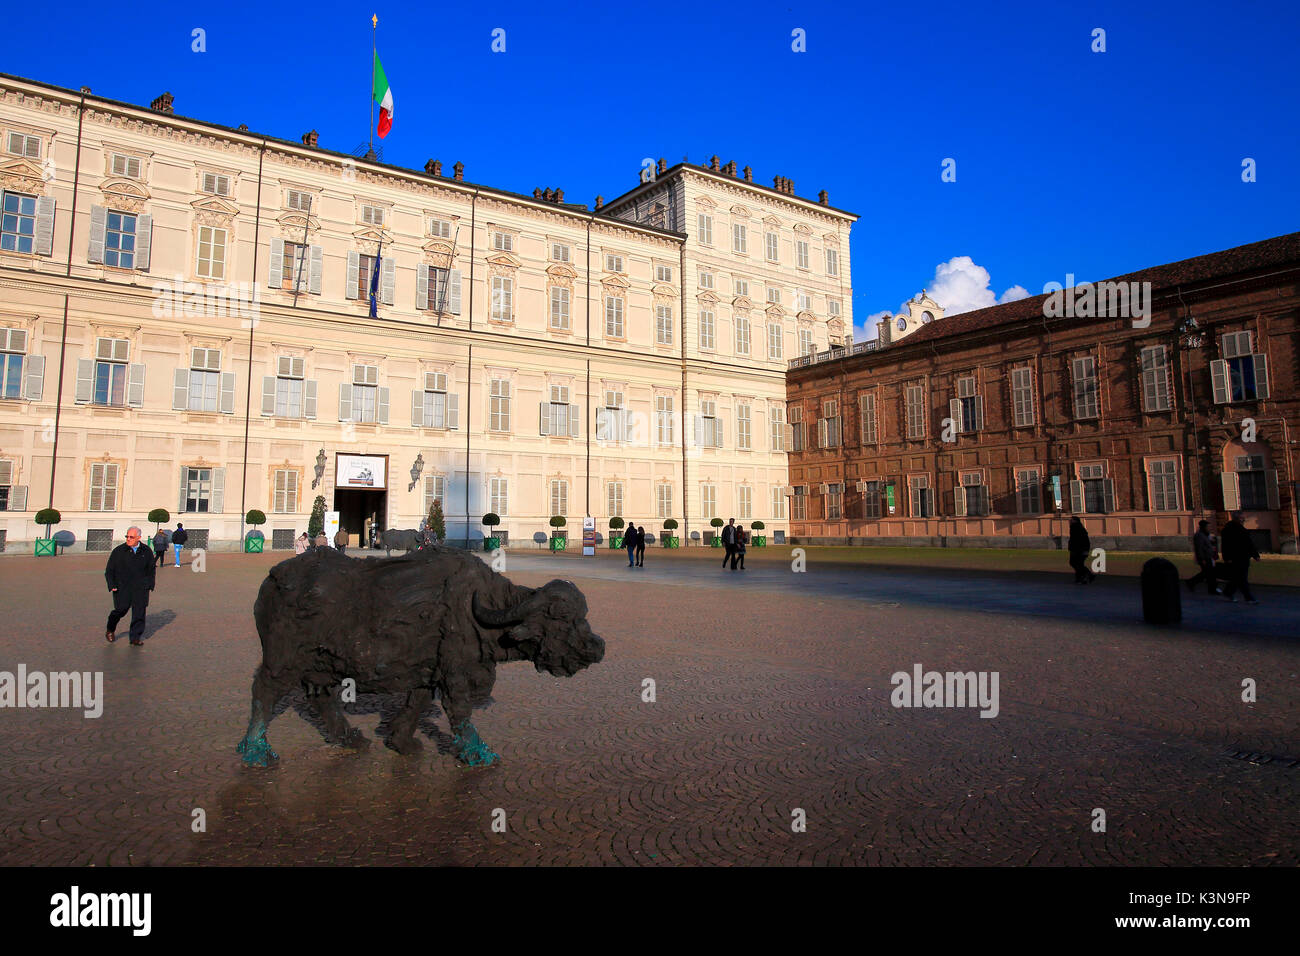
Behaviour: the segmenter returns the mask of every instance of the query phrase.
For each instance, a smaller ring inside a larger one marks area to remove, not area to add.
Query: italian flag
[[[384,138],[392,128],[393,112],[394,105],[392,93],[379,57],[375,52],[373,70],[373,100],[380,105],[380,114],[376,131],[379,138]]]

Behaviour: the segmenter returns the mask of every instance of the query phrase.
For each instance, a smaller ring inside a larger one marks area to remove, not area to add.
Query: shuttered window
[[[624,300],[622,296],[607,295],[605,301],[606,336],[613,338],[624,338]]]
[[[908,385],[905,390],[905,398],[907,439],[924,439],[926,434],[925,422],[924,389],[922,385]]]
[[[738,404],[737,409],[737,449],[742,450],[751,450],[752,430],[751,407],[747,404]]]
[[[493,378],[490,383],[489,429],[493,431],[506,432],[510,431],[511,391],[511,383],[508,379]]]
[[[658,484],[656,488],[657,517],[661,519],[672,517],[673,489],[671,484]]]
[[[37,197],[6,191],[3,194],[3,210],[0,216],[0,250],[23,253],[30,253],[34,251]]]
[[[110,463],[93,463],[91,466],[88,510],[99,512],[115,511],[117,502],[119,465]]]
[[[1150,510],[1158,512],[1180,510],[1180,501],[1179,484],[1176,459],[1155,459],[1147,462]]]
[[[1028,427],[1035,424],[1035,407],[1033,389],[1033,374],[1032,369],[1026,367],[1013,369],[1011,375],[1014,426],[1019,427]]]
[[[1170,407],[1168,359],[1166,345],[1156,345],[1141,349],[1140,360],[1143,401],[1143,411],[1148,412],[1168,411]]]
[[[550,482],[550,503],[552,516],[567,516],[568,504],[568,481],[560,479],[555,479]]]
[[[656,343],[660,345],[672,345],[674,320],[671,306],[663,304],[656,306]]]
[[[770,439],[771,451],[778,452],[785,451],[786,426],[784,408],[778,405],[768,405],[770,432]]]
[[[859,395],[860,429],[860,441],[865,445],[878,443],[878,434],[876,410],[876,397],[874,392],[864,392]]]
[[[748,355],[750,351],[750,320],[748,315],[744,313],[737,313],[734,320],[735,332],[735,350],[738,355]]]
[[[655,396],[656,421],[656,439],[658,444],[668,446],[675,443],[674,400],[672,396],[659,395]]]
[[[704,350],[713,350],[715,346],[715,316],[713,310],[702,310],[699,314],[699,347]]]
[[[712,244],[712,217],[706,214],[699,214],[698,219],[698,236],[700,244],[708,246]]]
[[[298,509],[299,474],[296,470],[288,469],[276,469],[274,475],[274,491],[273,510],[277,513],[296,513]]]
[[[226,251],[227,229],[209,226],[199,226],[196,262],[196,273],[199,278],[224,279],[226,271]]]
[[[557,330],[569,331],[570,327],[570,290],[562,287],[552,287],[550,291],[550,328]]]
[[[1076,358],[1071,362],[1072,370],[1074,409],[1075,419],[1094,419],[1099,417],[1099,398],[1096,359],[1090,355]]]

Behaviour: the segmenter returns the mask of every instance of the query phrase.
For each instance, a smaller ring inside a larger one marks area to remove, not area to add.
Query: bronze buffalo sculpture
[[[537,589],[516,586],[471,553],[433,546],[402,557],[355,560],[326,547],[281,562],[270,570],[253,607],[264,658],[253,679],[251,714],[247,731],[237,748],[246,764],[264,766],[278,758],[265,737],[279,699],[300,685],[324,723],[326,740],[352,746],[366,745],[365,737],[347,723],[340,694],[344,679],[352,678],[357,694],[406,694],[405,706],[390,724],[387,745],[403,754],[416,754],[422,746],[413,735],[422,713],[431,707],[436,689],[450,722],[457,759],[470,765],[494,763],[498,756],[483,743],[470,720],[472,707],[491,695],[498,663],[525,660],[556,676],[571,676],[604,658],[604,641],[588,627],[586,599],[574,584],[556,579]]]

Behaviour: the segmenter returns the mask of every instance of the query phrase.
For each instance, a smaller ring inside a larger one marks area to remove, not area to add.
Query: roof
[[[647,183],[640,183],[632,189],[604,203],[603,208],[619,205],[631,199],[637,193],[651,188],[668,177],[681,170],[690,170],[726,183],[743,187],[770,194],[774,197],[787,200],[795,200],[825,211],[836,213],[856,221],[860,218],[858,214],[808,198],[784,192],[757,182],[748,181],[718,170],[687,162],[679,162],[662,173],[656,173],[655,178]]]

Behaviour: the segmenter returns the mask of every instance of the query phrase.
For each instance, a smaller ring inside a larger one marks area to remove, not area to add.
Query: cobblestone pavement
[[[890,575],[892,585],[813,566],[802,576],[760,561],[744,574],[708,574],[702,561],[653,561],[639,573],[618,567],[617,555],[598,560],[510,554],[510,577],[531,586],[560,575],[576,581],[588,596],[592,627],[607,640],[606,660],[571,679],[555,678],[518,663],[500,668],[492,705],[476,713],[475,724],[504,761],[491,768],[463,769],[451,759],[445,716],[429,714],[425,753],[406,759],[376,743],[363,752],[332,747],[291,707],[275,718],[268,735],[283,761],[269,770],[242,767],[233,748],[246,727],[251,673],[261,657],[250,609],[263,574],[280,556],[207,555],[207,572],[160,570],[144,649],[102,639],[108,604],[100,555],[10,559],[0,575],[0,671],[103,671],[106,703],[99,720],[68,710],[0,709],[0,864],[691,864],[1297,865],[1300,858],[1300,679],[1300,595],[1282,587],[1260,595],[1273,623],[1262,630],[1244,608],[1183,600],[1186,612],[1221,615],[1177,631],[1138,625],[1130,594],[1112,581],[1092,590],[1054,585],[1072,609],[1044,618],[1023,594],[1043,583],[1016,576],[1017,601],[983,611],[1009,576],[972,578],[949,596],[925,573]],[[919,663],[925,670],[998,671],[1001,712],[985,720],[973,709],[895,709],[889,676]],[[362,697],[352,721],[371,737],[397,701]],[[1243,678],[1258,682],[1258,703],[1241,702]],[[1093,808],[1106,810],[1107,832],[1092,832]],[[655,680],[656,702],[641,701],[646,678]],[[791,831],[796,808],[806,813],[806,832]],[[206,833],[191,829],[196,808],[206,814]],[[496,809],[504,811],[506,833],[492,832]],[[1244,752],[1273,756],[1269,763],[1233,757]]]

